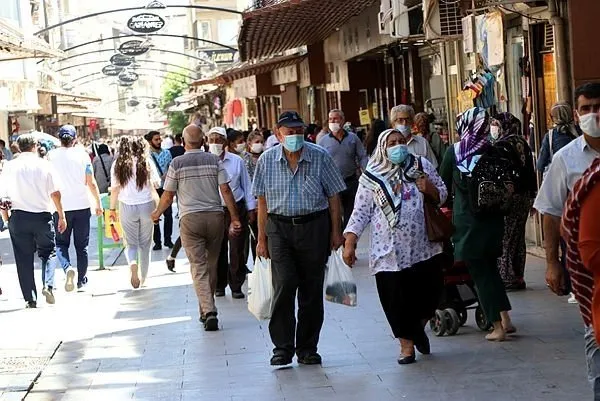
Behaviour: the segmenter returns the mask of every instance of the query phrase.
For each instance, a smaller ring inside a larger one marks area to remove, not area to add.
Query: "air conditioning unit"
[[[427,40],[444,39],[452,40],[462,36],[462,21],[460,5],[459,1],[437,0],[423,0],[423,6],[424,22],[423,29]]]
[[[382,35],[388,35],[391,33],[391,29],[390,24],[392,20],[393,6],[394,0],[381,0],[380,11],[378,14],[378,19],[379,33]]]
[[[405,38],[411,35],[410,28],[410,24],[409,19],[408,8],[404,4],[404,0],[396,0],[393,2],[392,15],[393,17],[391,25],[391,36],[395,38]]]

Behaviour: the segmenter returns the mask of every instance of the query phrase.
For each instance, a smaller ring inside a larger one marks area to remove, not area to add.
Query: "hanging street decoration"
[[[148,5],[146,5],[146,9],[164,9],[168,7],[163,3],[159,1],[155,0],[151,1],[150,1]]]
[[[112,64],[106,66],[102,68],[102,73],[107,76],[116,76],[120,74],[122,72],[123,68]]]
[[[119,67],[126,67],[133,63],[134,62],[134,58],[130,56],[126,56],[122,54],[114,54],[110,59],[111,64],[112,64]]]
[[[128,71],[126,70],[119,74],[118,77],[121,82],[132,83],[138,80],[140,76],[136,73],[132,71]]]
[[[119,86],[124,87],[129,87],[133,86],[133,82],[131,82],[119,81]]]
[[[137,56],[142,55],[149,51],[150,47],[146,42],[139,40],[131,40],[121,44],[118,49],[120,53],[126,56]]]
[[[131,107],[135,107],[139,105],[141,103],[136,98],[132,98],[127,101],[127,105]]]
[[[165,20],[161,16],[151,13],[141,13],[133,16],[127,21],[127,27],[132,31],[138,33],[144,34],[153,33],[158,31],[162,29],[165,25]]]

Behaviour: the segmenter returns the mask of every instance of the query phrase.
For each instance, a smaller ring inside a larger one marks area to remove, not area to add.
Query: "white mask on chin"
[[[338,123],[329,123],[329,130],[333,133],[335,133],[339,131],[340,129],[340,124]]]
[[[237,145],[236,144],[235,151],[238,153],[243,153],[246,147],[245,143],[242,143]]]

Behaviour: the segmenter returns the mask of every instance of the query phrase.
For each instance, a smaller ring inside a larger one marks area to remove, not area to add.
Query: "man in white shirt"
[[[567,295],[571,289],[570,281],[565,269],[559,257],[560,229],[561,219],[565,203],[574,186],[596,158],[600,157],[600,128],[598,124],[598,114],[600,110],[600,83],[589,83],[577,88],[575,95],[577,111],[576,119],[584,134],[563,147],[554,155],[533,207],[543,215],[543,224],[546,259],[546,281],[549,288],[558,295]],[[585,332],[585,345],[588,370],[588,377],[593,384],[596,398],[600,393],[600,350],[596,342],[592,326],[587,326]],[[578,297],[578,287],[577,283],[581,284],[582,278],[573,276],[574,285],[572,289],[576,298]]]
[[[54,274],[56,258],[55,249],[55,230],[52,213],[56,210],[57,216],[57,232],[64,232],[67,225],[61,201],[61,194],[56,174],[51,164],[38,156],[38,143],[33,135],[25,134],[18,137],[18,143],[22,153],[20,157],[6,165],[0,178],[0,198],[9,198],[12,204],[11,216],[9,220],[10,235],[21,289],[27,308],[37,308],[37,292],[34,276],[34,255],[36,251],[42,262],[42,279],[44,286],[42,293],[50,305],[56,302],[53,293],[54,283]]]
[[[242,158],[230,152],[225,149],[228,144],[227,135],[225,129],[220,127],[215,127],[210,130],[208,134],[209,151],[220,158],[230,178],[229,184],[235,200],[237,211],[242,227],[241,233],[234,235],[224,234],[218,265],[218,275],[215,296],[220,297],[225,295],[225,288],[228,283],[232,293],[232,298],[241,299],[245,297],[241,288],[245,280],[246,276],[245,239],[249,234],[248,225],[256,220],[256,200],[251,192],[252,188],[251,181],[245,164]],[[225,228],[229,227],[231,218],[227,209],[224,206],[225,216]]]
[[[79,290],[87,283],[88,253],[90,230],[90,200],[88,193],[93,197],[95,204],[95,213],[98,217],[103,213],[100,199],[99,190],[95,179],[91,161],[89,156],[83,148],[76,146],[76,129],[71,125],[64,125],[59,130],[58,134],[62,147],[54,149],[48,153],[48,159],[60,178],[63,185],[62,194],[62,201],[68,228],[63,232],[56,235],[57,256],[60,264],[66,275],[65,291],[69,292],[75,289],[75,274],[77,273],[76,285]],[[70,260],[69,251],[71,240],[72,235],[77,258],[77,271],[73,268]]]
[[[412,127],[414,122],[415,112],[411,106],[402,104],[391,108],[390,115],[391,127],[400,132],[407,140],[407,145],[411,153],[415,155],[425,157],[429,162],[433,164],[436,169],[438,168],[438,161],[428,141],[423,137],[412,134]]]

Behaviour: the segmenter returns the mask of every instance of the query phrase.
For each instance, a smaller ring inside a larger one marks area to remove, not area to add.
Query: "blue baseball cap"
[[[304,122],[298,113],[294,111],[286,111],[281,114],[277,122],[277,126],[284,126],[290,128],[303,127],[305,126]]]
[[[74,126],[70,125],[64,125],[59,129],[58,136],[61,137],[68,136],[72,138],[76,138],[76,130]]]

